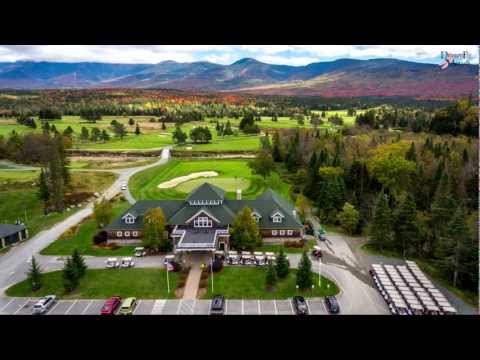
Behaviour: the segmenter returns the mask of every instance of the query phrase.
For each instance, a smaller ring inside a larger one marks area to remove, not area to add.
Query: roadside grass
[[[89,217],[77,226],[79,227],[74,227],[75,231],[69,230],[58,239],[45,248],[40,253],[43,255],[55,255],[70,256],[75,248],[83,255],[98,256],[133,256],[134,246],[121,246],[117,249],[106,249],[97,247],[93,243],[93,237],[98,230],[93,217]],[[119,216],[131,206],[127,201],[119,200],[113,204],[113,219]]]
[[[101,170],[118,169],[143,166],[151,164],[158,160],[155,158],[131,158],[107,157],[109,156],[103,157],[70,157],[70,168],[73,169],[103,169]]]
[[[479,294],[466,290],[456,288],[451,285],[450,281],[446,280],[444,276],[440,273],[430,261],[423,259],[409,256],[406,260],[411,260],[416,262],[420,269],[432,278],[442,286],[450,291],[467,303],[472,306],[478,308],[479,300]],[[361,249],[370,254],[383,256],[395,258],[402,258],[401,254],[397,252],[389,250],[385,250],[381,251],[370,243],[367,243],[363,245],[362,244]]]
[[[308,240],[306,245],[302,248],[297,248],[284,246],[281,244],[265,244],[259,247],[255,248],[255,250],[253,251],[270,252],[279,253],[280,249],[283,247],[285,253],[296,254],[302,254],[305,250],[310,251],[316,243],[316,241],[311,239],[309,240]]]
[[[31,184],[37,179],[37,175],[30,174],[26,177],[24,173],[30,173],[30,171],[8,171],[9,174],[15,173],[16,176],[10,178],[9,182],[0,186],[0,222],[5,223],[14,223],[18,218],[25,223],[29,232],[29,237],[32,237],[40,231],[51,227],[56,223],[68,217],[80,209],[79,208],[61,213],[50,213],[44,217],[43,206],[43,202],[37,197],[37,188]],[[101,191],[108,187],[116,178],[115,174],[103,172],[85,172],[79,173],[72,172],[72,184],[75,191],[80,192],[86,191],[89,192]],[[4,172],[0,171],[0,177]]]
[[[296,269],[291,269],[289,274],[286,279],[279,280],[276,286],[276,290],[271,292],[265,289],[265,283],[266,267],[225,266],[221,272],[213,273],[214,292],[212,293],[211,286],[212,276],[209,277],[208,291],[202,298],[210,299],[217,294],[222,294],[228,299],[288,299],[298,294],[308,298],[313,297],[321,297],[338,294],[339,290],[336,284],[330,280],[322,276],[321,283],[321,288],[318,287],[318,274],[314,273],[313,280],[315,286],[313,290],[301,291],[296,291]]]
[[[42,288],[37,291],[33,292],[27,280],[17,283],[6,290],[7,296],[26,297],[39,297],[51,294],[56,294],[59,298],[66,299],[105,299],[112,296],[117,295],[123,298],[130,297],[135,297],[143,299],[175,298],[175,290],[178,277],[176,273],[170,272],[169,276],[170,286],[170,293],[167,292],[166,273],[165,269],[151,268],[131,268],[127,269],[88,269],[85,275],[80,281],[78,288],[72,293],[66,294],[63,285],[62,271],[56,271],[42,274]]]
[[[221,179],[231,179],[228,181],[249,181],[250,185],[242,192],[242,197],[246,199],[255,198],[269,186],[284,196],[289,197],[289,185],[284,182],[279,178],[278,174],[274,173],[267,180],[263,180],[260,176],[253,175],[245,160],[171,160],[167,164],[145,170],[132,176],[129,183],[129,187],[132,194],[137,200],[176,199],[185,199],[189,192],[179,191],[178,186],[170,189],[159,189],[158,185],[163,182],[195,172],[208,171],[216,171],[220,175],[217,177],[204,179],[198,183],[209,182],[213,179],[218,182]],[[235,192],[228,188],[226,194],[228,199],[235,199]]]

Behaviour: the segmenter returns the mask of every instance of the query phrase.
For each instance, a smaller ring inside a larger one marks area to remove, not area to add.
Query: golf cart
[[[221,260],[223,262],[225,259],[225,255],[224,251],[215,251],[214,256],[217,259]]]
[[[164,265],[166,265],[168,263],[173,263],[175,258],[175,256],[173,255],[166,255],[164,258]]]
[[[326,235],[326,231],[322,228],[318,231],[316,231],[316,237],[321,241],[325,241],[327,240]]]
[[[142,257],[146,255],[146,251],[145,251],[144,247],[136,247],[134,250],[134,256],[137,257]]]
[[[126,268],[133,267],[135,264],[132,259],[132,257],[123,257],[121,261],[121,266],[122,268]]]
[[[248,254],[243,254],[242,252],[242,263],[245,265],[250,265],[254,264],[254,261],[252,255]]]
[[[106,265],[106,268],[117,268],[121,265],[120,264],[117,258],[109,258],[105,261]]]
[[[254,252],[254,257],[256,265],[260,266],[264,266],[266,263],[264,254],[261,252]]]
[[[269,264],[274,262],[276,259],[276,258],[273,252],[266,252],[265,255],[267,259],[267,263]]]
[[[314,246],[312,251],[312,255],[317,258],[321,258],[322,256],[322,252],[320,247],[318,246]]]
[[[238,265],[239,263],[239,256],[235,254],[229,254],[227,259],[227,263],[231,265]]]

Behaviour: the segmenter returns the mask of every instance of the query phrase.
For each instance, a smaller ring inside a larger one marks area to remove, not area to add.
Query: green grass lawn
[[[305,247],[303,248],[286,247],[281,244],[265,244],[260,247],[254,248],[256,249],[253,251],[269,252],[279,253],[281,247],[283,246],[285,254],[286,253],[299,254],[303,253],[304,249],[308,251],[312,249],[315,244],[316,246],[316,241],[314,240],[308,240],[308,241]]]
[[[174,292],[177,282],[177,274],[172,272],[169,273],[170,289],[170,293],[167,292],[167,287],[166,270],[155,268],[132,268],[130,269],[89,269],[81,280],[78,288],[73,292],[69,294],[65,294],[63,284],[62,271],[56,271],[43,274],[42,280],[43,284],[42,289],[32,293],[29,283],[25,280],[12,286],[5,291],[8,296],[29,297],[38,297],[50,294],[55,294],[59,297],[65,299],[105,299],[111,296],[118,295],[123,298],[130,297],[135,297],[143,299],[175,298]]]
[[[74,210],[61,213],[51,213],[46,216],[43,213],[43,202],[37,196],[37,189],[31,184],[38,178],[38,171],[33,174],[29,171],[0,171],[0,178],[9,178],[8,184],[4,183],[0,187],[0,222],[5,223],[14,223],[18,218],[26,224],[29,231],[29,236],[32,237],[40,231],[50,227],[74,213],[78,208]],[[83,172],[81,173],[72,173],[72,180],[73,188],[77,191],[101,191],[109,186],[116,179],[116,175],[111,173],[95,172]]]
[[[209,299],[216,294],[222,294],[228,299],[285,299],[290,298],[297,294],[296,286],[296,270],[293,268],[287,278],[279,281],[276,286],[276,291],[270,292],[265,290],[265,278],[266,268],[261,267],[226,266],[222,271],[213,275],[214,291],[212,295],[211,286],[211,276],[209,279],[208,291],[203,297]],[[314,274],[314,279],[315,289],[303,292],[299,291],[298,294],[307,297],[320,297],[337,294],[339,290],[335,283],[324,277],[321,280],[321,288],[318,287],[318,274]]]
[[[195,185],[205,182],[217,183],[220,187],[222,182],[226,185],[227,197],[234,198],[235,194],[232,187],[235,182],[241,181],[244,187],[245,181],[249,181],[249,185],[243,192],[243,197],[247,199],[256,197],[268,187],[270,187],[286,197],[289,198],[289,185],[282,181],[279,176],[275,173],[265,181],[261,177],[253,175],[245,160],[171,160],[167,164],[149,169],[134,175],[130,180],[129,187],[132,194],[137,200],[146,199],[185,199],[188,193],[183,191],[189,190],[191,184],[187,184],[183,186],[167,189],[159,189],[158,185],[163,182],[195,172],[208,171],[216,171],[220,175],[217,177],[200,179],[204,181],[196,181]]]
[[[57,240],[41,251],[41,255],[71,255],[75,247],[82,255],[101,256],[133,256],[133,250],[135,246],[122,246],[114,250],[98,248],[94,246],[92,241],[93,237],[98,230],[95,222],[93,218],[89,217],[79,225],[74,234],[68,231]],[[131,206],[127,201],[116,201],[113,206],[114,219],[120,215]]]

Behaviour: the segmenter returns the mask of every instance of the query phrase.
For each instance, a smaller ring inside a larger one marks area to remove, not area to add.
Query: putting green
[[[188,193],[202,184],[206,182],[217,186],[221,188],[227,192],[234,192],[238,189],[245,190],[250,186],[250,181],[247,179],[238,177],[240,178],[207,178],[209,179],[201,178],[195,179],[184,182],[176,186],[175,190],[180,191],[178,192]]]

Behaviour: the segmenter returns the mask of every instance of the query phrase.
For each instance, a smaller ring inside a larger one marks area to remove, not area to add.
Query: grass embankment
[[[98,230],[93,217],[89,217],[76,227],[70,229],[54,242],[40,252],[43,255],[60,255],[64,256],[71,255],[75,247],[82,255],[99,256],[133,256],[134,246],[122,246],[116,249],[101,248],[93,244],[93,237]],[[113,210],[114,218],[118,217],[131,206],[127,201],[120,200],[113,203]]]
[[[132,268],[130,269],[88,269],[85,275],[80,281],[78,288],[72,293],[66,294],[63,285],[62,271],[56,271],[43,274],[42,281],[42,288],[37,291],[33,292],[27,280],[25,280],[12,286],[5,291],[8,296],[25,297],[38,297],[50,294],[55,294],[59,297],[65,299],[104,299],[117,294],[123,298],[130,297],[135,297],[143,299],[175,298],[175,294],[174,290],[177,284],[177,274],[170,271],[169,278],[171,292],[167,293],[167,285],[166,270],[155,268]]]
[[[444,275],[428,260],[409,256],[407,260],[415,261],[422,271],[428,275],[442,286],[450,291],[470,305],[478,308],[479,298],[479,294],[474,292],[453,287],[449,280],[445,279]],[[397,252],[389,250],[380,250],[371,244],[367,243],[362,246],[361,249],[370,254],[396,258],[402,258],[401,254]]]
[[[307,250],[307,252],[312,249],[315,244],[316,246],[316,241],[314,240],[308,240],[306,244],[303,248],[299,248],[283,246],[282,244],[265,244],[260,247],[258,247],[253,251],[269,252],[279,253],[281,247],[283,247],[285,253],[300,254],[304,252],[304,250]]]
[[[265,280],[266,268],[254,267],[244,267],[226,266],[222,271],[213,275],[214,279],[214,294],[212,294],[211,287],[211,275],[209,279],[208,291],[203,297],[208,299],[212,298],[215,294],[221,294],[230,299],[289,299],[297,294],[306,297],[320,297],[338,294],[339,290],[336,284],[323,276],[321,280],[321,288],[318,287],[318,274],[314,274],[314,280],[315,288],[304,292],[296,290],[296,270],[292,269],[286,279],[279,280],[276,286],[276,290],[271,292],[265,289]]]
[[[129,187],[132,194],[137,200],[149,199],[153,200],[164,199],[183,199],[187,197],[189,191],[204,182],[209,182],[225,189],[227,198],[234,199],[236,186],[245,188],[241,196],[245,199],[255,198],[269,187],[276,191],[285,197],[289,199],[289,185],[281,180],[278,174],[274,173],[266,180],[258,176],[253,175],[245,160],[173,160],[164,165],[152,168],[136,174],[130,180]],[[204,171],[216,171],[219,175],[216,177],[192,180],[168,189],[159,189],[158,185],[166,181],[171,180],[177,177],[188,175],[195,172],[202,172]],[[250,184],[245,189],[246,183]]]

